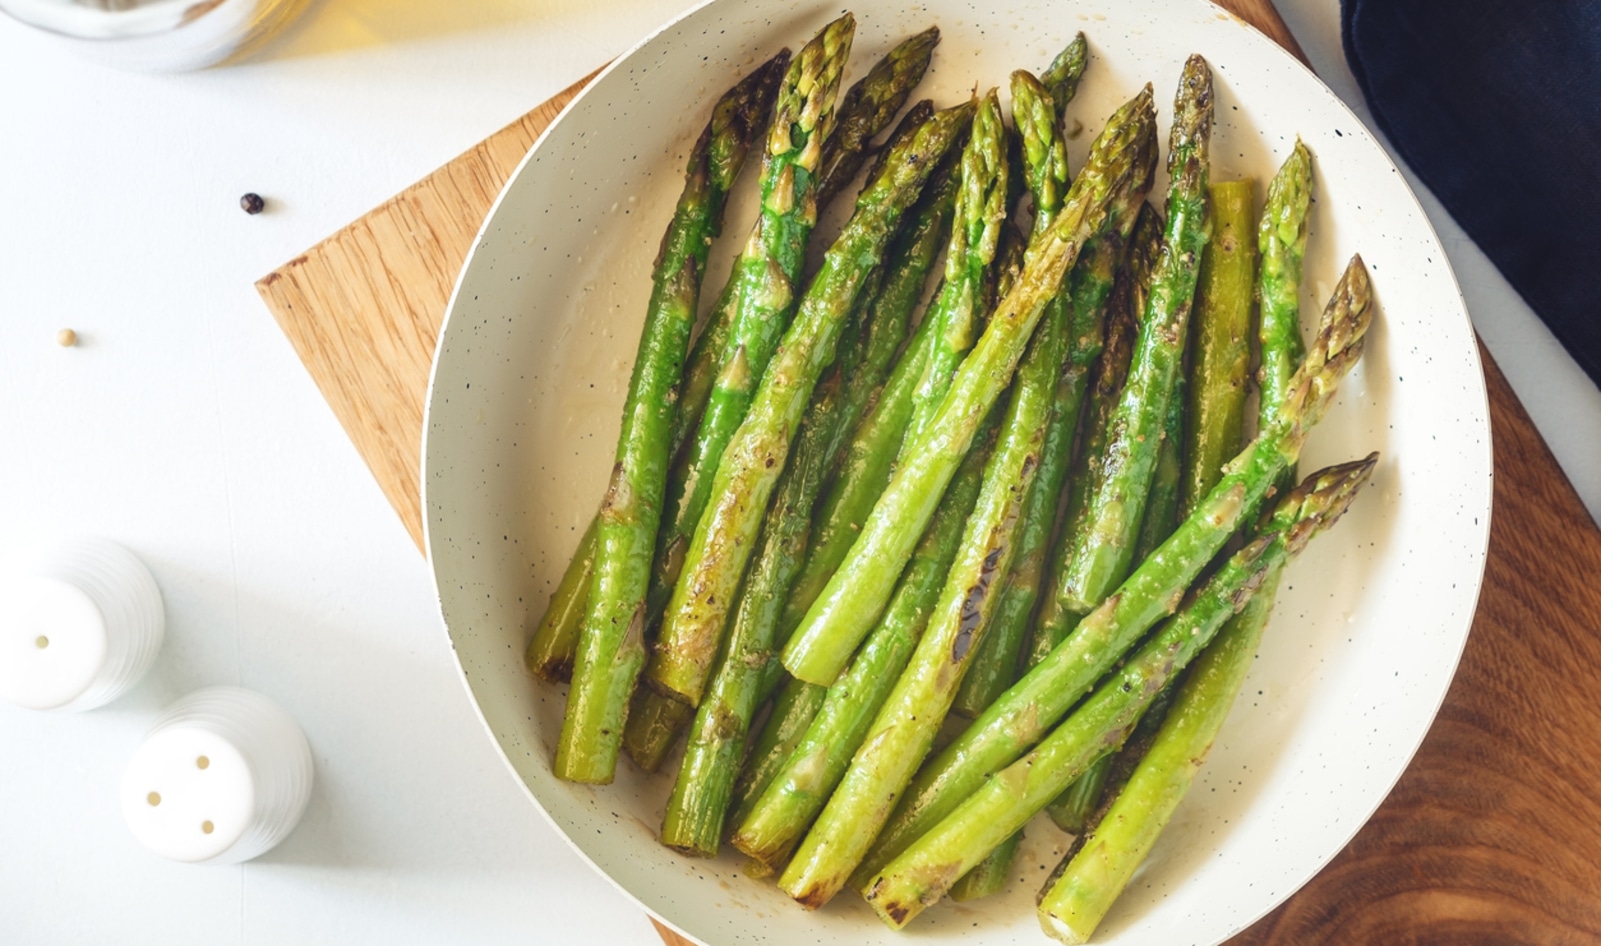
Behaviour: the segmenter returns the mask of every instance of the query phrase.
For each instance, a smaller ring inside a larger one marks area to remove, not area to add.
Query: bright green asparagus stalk
[[[1189,420],[1186,436],[1183,508],[1186,513],[1208,493],[1223,463],[1238,451],[1243,432],[1256,266],[1254,180],[1246,179],[1212,184],[1209,189],[1213,231],[1202,257],[1191,328],[1191,374],[1188,386]]]
[[[1269,572],[1278,569],[1312,539],[1339,519],[1367,479],[1377,459],[1377,455],[1316,474],[1279,504],[1269,525],[1256,540],[1229,559],[1135,655],[1028,755],[999,773],[884,868],[867,886],[867,900],[887,923],[898,928],[941,897],[953,882],[1029,819],[1107,749],[1121,743],[1141,713],[1173,677],[1193,660],[1229,617],[1243,607]]]
[[[684,188],[662,243],[653,275],[653,286],[626,400],[614,471],[595,525],[591,588],[576,649],[575,681],[555,767],[561,778],[606,783],[612,777],[621,722],[645,652],[637,631],[665,484],[675,389],[696,313],[702,276],[712,238],[719,232],[727,195],[772,101],[788,55],[781,54],[724,94],[692,152]],[[544,667],[566,663],[557,655],[582,591],[564,579],[550,611],[529,651]],[[586,745],[577,751],[567,732]]]
[[[1063,118],[1062,112],[1075,96],[1088,61],[1088,51],[1087,40],[1084,33],[1079,32],[1039,76],[1056,108],[1058,120]]]
[[[954,188],[943,165],[913,214],[907,241],[917,244],[906,248],[929,257],[900,255],[890,261],[893,275],[886,278],[885,267],[875,269],[865,285],[851,319],[854,326],[845,332],[836,369],[843,373],[839,396],[807,411],[820,417],[803,422],[803,429],[817,428],[806,451],[808,468],[819,461],[829,465],[839,442],[834,431],[852,427],[871,398],[905,336],[911,312],[923,288],[920,282],[912,289],[907,281],[925,278],[944,228],[948,228]],[[782,517],[757,557],[760,588],[753,589],[758,601],[769,595],[776,599],[760,608],[747,634],[771,634],[765,624],[786,594],[798,559],[803,556],[809,533],[808,519],[817,483],[807,474],[780,491],[779,506],[769,518]],[[655,772],[692,716],[694,708],[675,697],[647,688],[637,698],[624,733],[624,749],[642,770]],[[935,113],[931,101],[925,100],[914,105],[898,125],[867,179],[877,179],[885,157],[894,153],[894,145],[908,139]],[[763,685],[757,696],[758,704],[770,694],[771,686]],[[923,219],[931,208],[938,214],[934,219]],[[789,510],[802,510],[792,518]]]
[[[664,821],[663,841],[691,853],[714,855],[744,749],[747,728],[758,704],[766,697],[763,688],[778,640],[780,611],[807,545],[810,514],[823,480],[830,472],[844,432],[852,426],[891,366],[937,250],[937,236],[948,226],[954,200],[954,164],[940,167],[915,206],[887,264],[875,273],[878,292],[859,307],[858,324],[841,339],[837,361],[823,378],[803,420],[792,453],[763,526],[757,552],[742,587],[725,650],[697,717]]]
[[[727,443],[745,416],[760,379],[795,309],[799,278],[812,228],[817,218],[816,183],[823,143],[833,124],[836,92],[854,33],[855,19],[848,13],[828,25],[795,58],[781,88],[769,134],[757,224],[734,266],[734,288],[723,358],[696,433],[675,463],[669,479],[651,581],[650,602],[653,616],[675,587],[691,537],[711,497],[711,484]]]
[[[1047,931],[1068,942],[1082,942],[1094,929],[1170,817],[1217,734],[1253,660],[1276,596],[1278,574],[1270,574],[1250,602],[1222,628],[1215,642],[1201,655],[1177,696],[1170,717],[1157,732],[1153,744],[1102,821],[1106,826],[1060,867],[1044,895],[1039,916]],[[1259,425],[1269,424],[1287,395],[1291,375],[1304,353],[1299,324],[1298,292],[1311,184],[1311,158],[1300,141],[1271,184],[1258,231],[1261,363]],[[1280,479],[1293,481],[1293,467]]]
[[[951,566],[922,638],[838,786],[778,882],[781,889],[809,906],[819,906],[845,885],[900,793],[931,746],[975,651],[984,637],[1017,548],[1020,518],[1038,468],[1067,343],[1069,306],[1045,306],[1045,315],[1019,364],[998,441],[987,462],[978,501],[963,528],[960,550]],[[1111,201],[1120,208],[1111,213],[1132,215],[1152,180],[1148,162],[1130,187],[1120,189]],[[1050,239],[1050,226],[1040,231]]]
[[[743,168],[750,145],[760,137],[790,56],[786,48],[729,90],[713,107],[713,117],[690,153],[685,189],[664,238],[656,271],[650,312],[660,311],[654,306],[687,303],[691,329],[711,241],[720,231],[727,194]],[[570,677],[580,631],[588,605],[600,522],[598,512],[587,528],[529,644],[526,661],[530,670],[545,680],[564,681]],[[649,351],[660,355],[661,332],[648,315],[635,365],[645,365]],[[683,437],[683,415],[669,407],[669,459]],[[671,268],[681,281],[675,286],[663,281]],[[674,347],[672,365],[683,363],[683,352]],[[660,383],[653,373],[647,381]]]
[[[1026,752],[1149,627],[1173,611],[1180,595],[1270,490],[1282,471],[1295,462],[1308,431],[1321,419],[1341,379],[1360,356],[1370,319],[1371,286],[1359,256],[1352,259],[1330,299],[1318,339],[1292,381],[1280,412],[1228,466],[1222,479],[1192,515],[1059,645],[923,768],[908,788],[857,876],[862,882],[943,817],[984,781]]]
[[[1007,215],[1007,136],[996,91],[992,89],[982,100],[962,157],[961,183],[951,241],[947,251],[943,283],[925,318],[933,320],[935,340],[914,398],[913,413],[902,444],[913,442],[943,397],[954,372],[978,335],[983,315],[983,290]]]
[[[848,90],[840,102],[836,127],[824,143],[818,188],[818,204],[826,205],[847,186],[866,159],[871,138],[888,125],[926,73],[935,47],[940,39],[938,27],[931,27],[902,41],[874,65],[867,75]]]
[[[1098,281],[1109,259],[1126,246],[1127,224],[1135,215],[1119,210],[1108,232],[1090,243],[1068,277],[1069,291],[1053,299],[1044,317],[1044,325],[1061,324],[1056,308],[1067,309],[1064,361],[1058,376],[1040,454],[1038,470],[1024,506],[1015,557],[988,628],[957,691],[951,711],[970,718],[976,716],[1016,680],[1033,613],[1061,492],[1068,475],[1087,375],[1078,366],[1095,357],[1091,350],[1099,344],[1106,297]],[[1087,44],[1081,32],[1053,65],[1054,74],[1048,72],[1043,85],[1036,85],[1025,71],[1013,75],[1014,122],[1024,143],[1025,165],[1032,169],[1046,170],[1030,156],[1029,142],[1045,140],[1045,127],[1059,143],[1061,115],[1054,107],[1072,97],[1086,61]],[[1003,890],[1022,837],[1020,830],[959,880],[951,892],[958,902],[981,898]],[[1065,184],[1053,195],[1054,173],[1030,173],[1037,226],[1048,226],[1059,207]],[[1065,158],[1059,164],[1065,178]]]
[[[1180,366],[1199,262],[1207,237],[1206,190],[1213,107],[1210,70],[1202,57],[1193,54],[1185,65],[1175,102],[1168,163],[1172,184],[1168,196],[1167,233],[1127,384],[1111,424],[1117,435],[1111,438],[1091,491],[1085,528],[1078,534],[1059,593],[1064,607],[1084,613],[1097,605],[1129,572],[1169,398]]]
[[[774,869],[782,866],[839,781],[923,633],[945,577],[958,552],[964,523],[977,501],[986,459],[1000,418],[997,412],[964,460],[899,581],[885,615],[837,683],[826,690],[825,700],[794,750],[738,823],[731,842],[739,850]]]
[[[1187,425],[1188,378],[1179,377],[1169,403],[1140,531],[1136,547],[1135,561],[1142,561],[1169,536],[1180,520],[1183,487],[1185,430]]]
[[[1136,767],[1149,749],[1166,717],[1178,684],[1185,677],[1181,675],[1170,682],[1142,713],[1139,721],[1121,747],[1101,757],[1060,796],[1047,807],[1047,812],[1062,829],[1076,835],[1060,868],[1081,848],[1086,836],[1103,818],[1109,806],[1131,777]],[[1099,785],[1093,795],[1082,800],[1082,810],[1075,812],[1077,819],[1072,828],[1064,825],[1052,808],[1075,795],[1081,785],[1098,772]],[[1260,588],[1246,607],[1248,611],[1262,595]],[[1226,623],[1219,637],[1229,631]]]
[[[1004,202],[1006,188],[986,179],[1004,156],[1004,147],[993,137],[1002,131],[993,103],[983,109],[990,117],[975,126],[980,133],[964,147],[958,207],[945,267],[946,279],[874,405],[852,433],[840,461],[840,469],[815,512],[813,534],[806,561],[787,600],[781,626],[792,631],[799,624],[853,545],[869,512],[889,480],[896,457],[908,440],[918,406],[937,393],[933,379],[945,372],[946,381],[937,388],[948,387],[949,369],[929,366],[939,358],[941,365],[953,357],[951,345],[967,346],[978,313],[962,307],[979,299],[977,292],[995,245],[989,213],[994,199]],[[963,283],[976,271],[978,281],[969,297],[949,286],[954,271]]]
[[[1105,337],[1105,317],[1112,287],[1138,216],[1134,211],[1147,205],[1142,201],[1118,205],[1109,231],[1088,244],[1081,259],[1069,275],[1067,292],[1058,296],[1050,305],[1070,308],[1065,359],[1057,384],[1050,421],[1040,459],[1040,470],[1026,510],[1017,556],[990,628],[961,687],[953,710],[965,716],[975,716],[1013,681],[1035,609],[1049,543],[1055,522],[1059,495],[1068,477],[1074,440],[1092,366],[1098,361]],[[1024,111],[1013,119],[1021,130],[1036,126],[1040,120],[1052,120],[1048,113],[1029,119],[1029,113],[1038,111],[1046,93],[1025,73],[1014,74],[1013,103],[1022,103]],[[1056,209],[1047,189],[1035,188],[1036,215],[1047,226]]]
[[[942,405],[924,435],[903,454],[891,482],[878,501],[845,560],[813,605],[784,650],[784,663],[793,675],[810,682],[831,683],[882,611],[893,585],[982,419],[1007,384],[1037,322],[1086,241],[1104,229],[1117,198],[1139,183],[1152,151],[1153,110],[1148,89],[1119,109],[1097,140],[1058,217],[1049,228],[1033,236],[1019,283],[999,303],[982,338],[961,366]]]
[[[1261,410],[1265,414],[1275,410],[1305,349],[1301,338],[1299,296],[1301,269],[1307,238],[1307,221],[1312,185],[1312,156],[1300,139],[1269,186],[1258,228],[1260,317],[1261,365],[1259,377]]]
[[[1058,495],[1066,476],[1077,417],[1067,418],[1071,386],[1060,370],[1038,458],[1038,472],[1025,500],[1013,566],[1009,571],[990,627],[981,640],[952,705],[952,711],[971,718],[1015,680],[1019,653],[1034,604],[1047,541],[1055,518]],[[1011,75],[1014,123],[1022,143],[1025,171],[1034,206],[1035,226],[1048,227],[1066,193],[1067,164],[1056,111],[1047,89],[1028,72],[1020,70]],[[1049,304],[1036,335],[1053,326],[1065,336],[1072,300],[1060,294]]]
[[[830,186],[828,168],[848,159],[845,152],[862,146],[887,125],[924,74],[938,33],[932,30],[909,38],[873,67],[868,76],[848,90],[837,111],[834,131],[824,142],[819,164],[821,179],[817,187],[819,213],[836,197],[860,164],[853,165],[836,186]],[[674,442],[675,457],[686,437],[694,432],[726,357],[730,326],[730,308],[722,297],[690,352],[680,395],[680,409],[689,421],[688,430]],[[723,294],[728,295],[737,283],[732,279]]]
[[[1072,477],[1063,512],[1064,530],[1082,524],[1089,483],[1088,468],[1099,460],[1107,438],[1106,422],[1116,405],[1127,376],[1142,306],[1136,307],[1136,299],[1143,303],[1153,265],[1160,248],[1160,225],[1149,203],[1141,207],[1129,264],[1119,270],[1108,306],[1104,347],[1096,363],[1081,428],[1077,473]],[[1084,816],[1097,802],[1111,760],[1109,755],[1098,761],[1046,810],[1062,830],[1075,833],[1082,829]],[[1047,594],[1041,603],[1027,657],[1028,667],[1038,663],[1071,629],[1082,616],[1062,609],[1054,594]]]
[[[966,104],[938,113],[894,151],[877,179],[863,190],[854,215],[828,252],[800,304],[798,313],[755,394],[750,412],[730,441],[708,494],[712,500],[695,533],[665,618],[648,675],[652,686],[698,704],[722,639],[722,633],[776,482],[785,468],[791,442],[822,371],[831,362],[842,325],[870,271],[877,266],[902,214],[912,205],[932,171],[972,120],[974,105]]]
[[[530,641],[525,654],[525,664],[532,673],[549,682],[564,682],[570,679],[581,627],[588,604],[589,588],[592,582],[594,558],[599,517],[591,520]]]
[[[1368,458],[1315,474],[1285,498],[1251,544],[1231,561],[1230,566],[1256,549],[1263,568],[1257,593],[1224,625],[1216,640],[1196,660],[1151,747],[1093,833],[1043,892],[1038,914],[1044,931],[1065,943],[1084,944],[1142,862],[1188,790],[1226,718],[1255,653],[1264,622],[1241,621],[1252,608],[1271,609],[1271,597],[1287,560],[1314,534],[1338,516],[1376,464],[1377,453]],[[1285,553],[1275,554],[1279,545],[1288,546]]]

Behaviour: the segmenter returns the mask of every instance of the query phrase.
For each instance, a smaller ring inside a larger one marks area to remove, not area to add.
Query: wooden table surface
[[[1241,944],[1393,943],[1512,944],[1601,944],[1601,655],[1601,536],[1499,370],[1485,351],[1494,443],[1494,507],[1488,561],[1478,612],[1456,678],[1423,745],[1390,796],[1346,849],[1296,895],[1232,941]],[[260,293],[412,535],[422,547],[419,473],[423,407],[432,356],[453,282],[489,205],[535,138],[590,77],[586,78],[256,284]],[[1268,0],[1227,0],[1221,4],[1301,57],[1301,51]],[[669,945],[687,942],[658,926]]]

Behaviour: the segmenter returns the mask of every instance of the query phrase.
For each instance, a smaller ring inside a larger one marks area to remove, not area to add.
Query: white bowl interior
[[[1329,90],[1269,40],[1210,4],[1146,0],[1020,0],[992,9],[952,0],[861,12],[848,83],[902,36],[937,22],[944,37],[918,96],[949,105],[1023,67],[1039,70],[1081,28],[1094,56],[1070,116],[1085,126],[1070,148],[1076,166],[1107,114],[1148,80],[1156,87],[1164,137],[1173,88],[1186,54],[1200,51],[1212,64],[1218,88],[1213,180],[1252,175],[1263,186],[1299,135],[1316,154],[1318,175],[1303,301],[1308,330],[1347,258],[1360,250],[1373,275],[1380,309],[1367,354],[1305,450],[1303,470],[1380,450],[1381,466],[1345,521],[1293,563],[1257,664],[1194,790],[1096,939],[1115,944],[1218,943],[1285,899],[1342,847],[1389,791],[1425,734],[1450,680],[1474,611],[1488,534],[1490,451],[1486,398],[1475,340],[1446,258],[1416,201],[1375,141]],[[549,771],[566,689],[537,684],[521,667],[523,646],[600,498],[611,459],[657,243],[680,187],[683,161],[715,95],[783,44],[796,48],[840,8],[801,0],[718,0],[690,12],[616,62],[547,133],[506,188],[464,269],[439,347],[427,414],[424,471],[428,541],[441,607],[467,686],[495,742],[536,803],[595,866],[667,923],[708,944],[900,941],[851,895],[809,914],[768,884],[744,877],[737,856],[691,861],[655,843],[670,777],[643,778],[624,762],[616,783],[600,789],[561,783]],[[913,925],[918,936],[990,944],[1041,941],[1032,899],[1066,838],[1040,820],[1029,830],[1016,881],[1003,896],[930,910]],[[748,194],[736,200],[705,291],[711,296],[750,220]]]

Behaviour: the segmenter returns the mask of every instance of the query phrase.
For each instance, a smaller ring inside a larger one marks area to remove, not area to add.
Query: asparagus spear
[[[815,686],[780,673],[781,684],[771,701],[767,718],[760,733],[751,746],[736,782],[729,823],[736,826],[744,822],[756,802],[776,777],[804,736],[826,698],[828,688]]]
[[[885,267],[876,268],[869,277],[851,317],[853,324],[866,320],[866,329],[845,331],[837,371],[842,372],[841,392],[823,405],[810,408],[802,429],[816,428],[803,452],[805,466],[828,465],[837,446],[836,426],[848,430],[866,406],[905,335],[910,316],[938,243],[938,235],[949,222],[952,197],[947,167],[936,171],[935,182],[918,205],[906,240],[889,266],[893,274],[886,278]],[[807,521],[818,480],[815,474],[806,474],[781,490],[774,513],[774,532],[762,540],[764,551],[757,556],[760,587],[752,591],[763,604],[751,615],[754,622],[744,633],[771,637],[772,629],[765,626],[786,594],[798,559],[803,556],[809,533]],[[693,708],[678,698],[649,689],[638,697],[624,732],[624,748],[640,768],[654,773],[693,714]],[[884,157],[893,153],[893,146],[914,134],[934,113],[932,102],[925,100],[912,107],[896,128],[868,177],[876,180]],[[762,684],[756,701],[764,700],[772,687]]]
[[[835,128],[824,142],[819,174],[818,205],[826,205],[846,187],[867,158],[870,139],[890,123],[926,72],[940,36],[938,27],[931,27],[902,41],[872,67],[867,75],[848,89],[841,101]]]
[[[699,292],[712,239],[720,233],[727,194],[743,168],[750,146],[760,135],[791,55],[785,48],[726,92],[713,107],[713,116],[690,152],[684,190],[665,234],[653,277],[653,288],[624,413],[623,441],[633,440],[631,424],[640,424],[643,396],[649,392],[667,403],[645,425],[652,450],[660,450],[659,415],[667,415],[668,458],[682,436],[682,415],[664,395],[663,384],[674,385],[699,298]],[[530,670],[546,680],[559,681],[569,679],[592,580],[600,520],[599,513],[587,528],[529,644],[526,661]],[[633,453],[631,462],[637,467],[640,455]]]
[[[900,216],[910,207],[940,159],[972,121],[974,106],[969,103],[938,113],[892,152],[882,173],[861,193],[855,214],[824,257],[822,265],[800,303],[798,314],[754,397],[750,413],[731,440],[709,491],[713,501],[697,528],[665,618],[649,674],[652,685],[698,704],[722,637],[722,631],[773,490],[788,458],[790,442],[822,371],[831,362],[842,323],[870,270],[877,265]]]
[[[1160,221],[1148,203],[1141,208],[1129,264],[1119,272],[1109,306],[1105,344],[1097,362],[1082,423],[1080,457],[1063,510],[1064,532],[1082,524],[1089,483],[1088,468],[1097,463],[1104,450],[1107,434],[1106,425],[1125,384],[1140,312],[1144,296],[1148,292],[1151,270],[1160,247]],[[1093,763],[1086,772],[1046,808],[1052,820],[1063,830],[1075,834],[1083,829],[1088,812],[1099,802],[1113,756],[1109,753]],[[1047,594],[1041,603],[1026,654],[1028,667],[1037,663],[1064,638],[1083,615],[1062,608],[1056,594]],[[1158,460],[1158,474],[1162,469],[1162,457],[1175,453],[1164,440]],[[997,693],[981,709],[993,703]]]
[[[979,499],[963,529],[961,545],[921,639],[839,785],[779,880],[779,888],[809,906],[820,906],[843,887],[918,764],[928,752],[975,650],[982,640],[1017,547],[1016,536],[1022,509],[1036,474],[1067,341],[1068,306],[1046,306],[1046,321],[1034,332],[1019,366],[996,447],[986,463]],[[1148,161],[1134,183],[1113,197],[1113,215],[1128,213],[1142,201],[1154,170]]]
[[[996,775],[885,867],[868,885],[866,898],[883,920],[898,929],[942,896],[951,884],[1043,807],[1109,747],[1122,743],[1138,716],[1174,676],[1189,664],[1228,619],[1248,601],[1268,573],[1280,569],[1314,537],[1340,518],[1377,463],[1377,454],[1315,474],[1280,502],[1258,538],[1228,560],[1132,658],[1030,753]]]
[[[1083,32],[1079,32],[1039,76],[1057,110],[1057,117],[1059,121],[1066,106],[1075,96],[1088,62],[1087,40]]]
[[[996,91],[992,89],[983,99],[962,157],[962,174],[951,241],[947,251],[943,283],[925,318],[932,321],[935,340],[914,397],[912,415],[902,443],[913,442],[948,388],[954,371],[972,344],[981,326],[983,290],[1007,215],[1008,170],[1006,157],[1008,140]]]
[[[715,854],[751,717],[764,695],[763,685],[777,640],[780,611],[807,544],[810,512],[824,477],[830,472],[844,431],[854,424],[872,391],[880,384],[906,334],[909,318],[937,249],[937,236],[949,222],[954,200],[954,165],[941,166],[914,208],[889,262],[873,274],[881,293],[859,307],[858,325],[841,340],[839,358],[822,380],[806,415],[762,531],[756,556],[742,587],[724,653],[706,696],[696,714],[695,724],[664,820],[663,842],[693,853]]]
[[[1253,180],[1248,179],[1211,184],[1209,191],[1213,231],[1203,254],[1191,328],[1191,376],[1188,383],[1189,419],[1186,438],[1183,507],[1186,512],[1202,499],[1215,481],[1224,461],[1238,451],[1243,430],[1256,264]]]
[[[1245,386],[1251,349],[1247,342],[1254,289],[1255,252],[1249,237],[1253,222],[1253,183],[1250,179],[1211,184],[1209,192],[1213,228],[1202,259],[1191,326],[1190,375],[1178,377],[1169,404],[1146,507],[1136,545],[1135,560],[1141,560],[1170,535],[1179,518],[1203,498],[1221,474],[1222,463],[1240,449],[1243,429]],[[1108,753],[1046,810],[1062,829],[1082,833],[1093,808],[1098,807],[1113,757]]]
[[[588,604],[589,587],[592,582],[595,548],[599,521],[597,516],[587,527],[534,632],[525,653],[525,664],[530,671],[547,682],[564,682],[570,679],[581,627]]]
[[[556,768],[561,777],[582,781],[610,781],[621,718],[644,655],[642,643],[632,634],[648,581],[651,550],[660,514],[673,416],[673,395],[697,309],[701,279],[712,239],[719,231],[727,194],[760,130],[788,58],[786,51],[758,69],[723,95],[691,153],[685,186],[662,242],[653,276],[653,286],[625,405],[614,470],[593,533],[592,581],[576,656],[574,696],[567,720],[586,737],[609,727],[614,737],[578,754],[564,737]],[[537,633],[529,651],[539,666],[558,667],[566,662],[559,655],[581,595],[579,583],[564,581],[542,626],[548,633]]]
[[[815,523],[806,560],[786,602],[781,626],[791,632],[799,623],[849,551],[873,505],[888,482],[895,459],[906,441],[918,403],[926,402],[932,393],[924,381],[943,370],[929,368],[937,350],[946,347],[954,337],[958,344],[967,344],[947,330],[952,318],[977,318],[960,312],[960,294],[942,287],[884,386],[878,401],[853,431],[839,463],[839,471],[814,515]],[[988,225],[983,203],[991,189],[978,179],[963,183],[959,201],[966,206],[966,236],[960,236],[965,221],[958,219],[953,226],[951,251],[947,253],[946,271],[969,272],[960,245],[975,250],[983,245]],[[971,143],[963,152],[963,178],[983,173],[995,156],[993,143],[978,148],[989,157],[968,159]]]
[[[1043,554],[1042,531],[1048,538],[1071,449],[1072,429],[1062,416],[1060,396],[1064,385],[1058,381],[1040,446],[1039,468],[1021,509],[1022,522],[1012,567],[1008,570],[990,627],[976,646],[970,666],[957,691],[951,711],[971,718],[1015,679],[1019,651],[1032,606]],[[1037,227],[1048,227],[1066,190],[1067,165],[1054,106],[1045,87],[1029,73],[1020,69],[1011,76],[1014,124],[1018,131]],[[1069,298],[1060,294],[1050,302],[1036,335],[1054,325],[1065,332]]]
[[[1180,520],[1184,465],[1183,445],[1187,423],[1187,391],[1190,380],[1181,376],[1175,384],[1166,415],[1136,548],[1135,561],[1143,560],[1170,535]]]
[[[1209,68],[1203,58],[1193,54],[1185,64],[1175,102],[1168,163],[1172,184],[1168,195],[1167,232],[1127,384],[1111,425],[1114,432],[1090,493],[1086,523],[1072,550],[1059,594],[1066,609],[1086,612],[1094,607],[1129,571],[1167,405],[1179,367],[1200,256],[1207,239],[1206,190],[1212,111],[1212,86]]]
[[[958,371],[949,392],[925,434],[907,452],[847,556],[786,646],[783,661],[793,675],[813,683],[831,683],[884,607],[894,577],[903,566],[982,419],[1006,385],[1039,318],[1086,240],[1105,228],[1113,202],[1141,179],[1155,145],[1150,140],[1154,114],[1148,89],[1119,109],[1096,142],[1053,226],[1034,235],[1019,282],[998,305],[985,333]]]
[[[824,702],[795,748],[737,824],[731,843],[745,854],[773,868],[781,867],[834,789],[924,631],[945,576],[957,554],[964,523],[977,500],[985,464],[1000,416],[996,413],[965,458],[900,580],[884,616],[838,682],[825,690]]]
[[[938,35],[935,29],[910,37],[879,61],[864,79],[848,90],[837,111],[834,131],[824,142],[819,165],[821,177],[826,178],[828,168],[847,159],[846,153],[859,140],[862,145],[887,126],[925,72]],[[680,394],[680,408],[689,421],[688,430],[674,442],[674,455],[678,453],[684,438],[693,433],[726,356],[731,321],[727,299],[720,299],[705,327],[692,348]],[[825,178],[817,186],[819,212],[830,204],[859,166],[859,162],[833,186]],[[734,288],[735,280],[730,280],[725,295]]]
[[[727,444],[748,410],[757,385],[795,309],[798,279],[817,214],[816,187],[822,144],[833,124],[835,96],[854,33],[855,19],[849,12],[827,26],[795,57],[780,93],[768,143],[758,222],[734,266],[735,287],[723,357],[696,433],[675,463],[668,482],[663,525],[658,536],[650,593],[652,616],[675,588],[689,543],[710,498],[711,483]]]
[[[1069,275],[1067,292],[1056,296],[1046,314],[1048,322],[1056,306],[1067,310],[1065,362],[1057,380],[1051,411],[1039,459],[1039,471],[1027,501],[1014,564],[1007,577],[994,618],[959,689],[953,711],[973,717],[1013,682],[1035,605],[1060,494],[1068,476],[1074,437],[1088,383],[1088,367],[1096,361],[1104,340],[1104,318],[1115,273],[1123,257],[1136,216],[1132,209],[1145,206],[1142,201],[1118,205],[1111,228],[1087,246],[1084,255]],[[1014,122],[1023,134],[1025,155],[1029,154],[1030,129],[1045,126],[1055,131],[1059,118],[1049,108],[1049,92],[1024,71],[1013,75]],[[1038,174],[1030,174],[1038,226],[1048,226],[1059,204],[1059,196],[1051,193],[1052,181],[1032,182]]]
[[[1306,436],[1326,410],[1341,379],[1360,356],[1370,321],[1371,287],[1359,256],[1353,258],[1335,289],[1323,316],[1321,333],[1291,383],[1288,395],[1270,424],[1226,467],[1225,475],[1188,519],[1061,643],[932,760],[909,786],[856,877],[863,882],[957,805],[980,784],[1019,757],[1085,693],[1148,628],[1175,608],[1178,597],[1270,490],[1282,471],[1296,460]]]
[[[1062,865],[1043,893],[1039,916],[1046,931],[1067,942],[1084,942],[1103,917],[1176,808],[1222,726],[1255,655],[1276,595],[1279,574],[1269,574],[1252,600],[1223,627],[1214,643],[1198,658],[1187,681],[1178,691],[1170,717],[1155,734],[1152,744],[1092,837]],[[1302,356],[1297,299],[1311,181],[1310,153],[1299,141],[1270,186],[1257,238],[1262,260],[1259,275],[1261,361],[1260,416],[1267,424],[1286,396],[1291,372]]]
[[[1312,187],[1312,156],[1300,139],[1270,184],[1258,227],[1260,320],[1261,366],[1259,374],[1261,411],[1265,415],[1275,410],[1286,392],[1288,381],[1305,350],[1300,335],[1299,294],[1302,261],[1307,239],[1307,216]]]

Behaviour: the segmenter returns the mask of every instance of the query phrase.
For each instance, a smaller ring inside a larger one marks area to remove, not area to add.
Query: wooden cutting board
[[[1487,568],[1478,610],[1457,676],[1422,747],[1388,799],[1344,851],[1301,891],[1234,940],[1235,944],[1408,943],[1495,944],[1601,944],[1601,583],[1601,536],[1515,396],[1486,351],[1495,461],[1494,510]],[[534,140],[591,75],[257,283],[260,293],[414,538],[422,546],[419,476],[423,407],[429,368],[450,291],[472,241],[495,196]],[[1222,5],[1305,59],[1269,0],[1222,0]],[[668,946],[690,944],[657,924]]]

